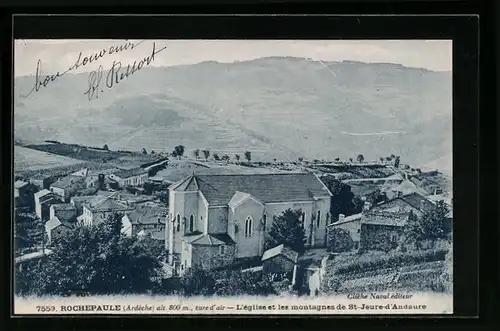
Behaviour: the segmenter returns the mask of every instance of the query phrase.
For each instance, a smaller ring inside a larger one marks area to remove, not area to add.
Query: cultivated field
[[[55,167],[72,165],[81,163],[84,161],[67,157],[44,152],[31,149],[19,146],[14,146],[14,172],[21,171],[46,169]]]

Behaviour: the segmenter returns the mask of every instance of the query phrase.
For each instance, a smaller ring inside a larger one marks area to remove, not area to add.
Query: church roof
[[[173,184],[172,183],[171,189],[178,191],[198,191],[199,189],[196,178],[194,175],[192,175],[179,181]]]
[[[233,208],[238,205],[245,200],[251,196],[250,194],[241,192],[237,190],[231,199],[228,204],[229,206],[229,207]],[[258,201],[261,205],[261,202],[254,198],[254,200]]]
[[[178,182],[170,187],[171,190],[189,190],[198,188],[203,194],[209,204],[217,206],[228,205],[231,200],[237,191],[251,195],[263,203],[280,202],[310,201],[317,197],[331,196],[330,192],[322,182],[312,173],[278,173],[276,174],[251,174],[229,175],[193,175],[182,181]]]
[[[231,237],[225,233],[211,234],[207,234],[201,233],[203,234],[199,234],[188,236],[182,237],[182,240],[193,245],[205,245],[209,246],[230,245],[234,245],[235,243]]]

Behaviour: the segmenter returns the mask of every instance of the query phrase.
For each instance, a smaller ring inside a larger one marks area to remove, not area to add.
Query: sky
[[[15,40],[14,53],[14,73],[15,77],[35,74],[39,60],[41,64],[40,74],[49,75],[65,71],[76,63],[81,52],[81,60],[105,49],[107,53],[98,60],[70,71],[74,73],[94,71],[99,65],[110,68],[115,60],[125,64],[132,63],[151,55],[154,41],[156,49],[167,48],[156,56],[149,66],[169,66],[193,64],[205,61],[230,62],[250,60],[272,56],[287,56],[307,58],[317,61],[340,61],[347,60],[369,62],[397,63],[409,67],[423,68],[436,71],[452,71],[452,40],[446,40],[142,40],[27,40]],[[135,43],[135,48],[109,54],[111,46],[115,49],[128,42]]]

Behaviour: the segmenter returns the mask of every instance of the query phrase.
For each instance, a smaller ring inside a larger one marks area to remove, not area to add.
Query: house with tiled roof
[[[37,217],[44,221],[48,220],[50,217],[50,206],[54,204],[62,203],[61,197],[46,189],[44,189],[39,191],[34,194],[35,210]]]
[[[83,225],[96,225],[113,216],[116,214],[123,215],[133,212],[134,208],[128,205],[119,202],[114,200],[111,195],[100,200],[94,200],[87,202],[83,204],[83,218],[82,216]]]
[[[74,223],[68,220],[55,216],[45,223],[45,230],[47,234],[48,241],[46,243],[50,245],[53,241],[68,235],[68,233],[74,229],[76,225],[76,218]]]
[[[144,235],[150,235],[155,239],[165,241],[165,228],[167,215],[167,211],[166,207],[151,206],[145,205],[137,205],[133,211],[127,214],[122,217],[122,232],[128,236],[134,236],[142,231]]]
[[[210,175],[191,175],[169,186],[169,219],[166,243],[170,262],[181,261],[183,271],[201,260],[189,253],[189,247],[195,247],[198,241],[191,243],[192,236],[205,235],[196,240],[208,240],[214,236],[223,236],[232,240],[226,240],[219,244],[225,248],[212,249],[204,248],[204,258],[213,261],[224,259],[262,257],[265,234],[270,230],[274,217],[289,209],[302,211],[301,221],[305,231],[308,247],[324,247],[326,243],[326,225],[329,219],[330,201],[332,194],[316,175],[309,173],[279,173],[274,174]],[[182,254],[191,256],[191,262]],[[210,247],[214,246],[202,245],[199,247]],[[206,264],[211,266],[220,262]]]
[[[148,171],[143,168],[135,168],[131,169],[122,169],[115,172],[109,175],[109,178],[116,182],[118,186],[123,188],[128,186],[133,187],[142,186],[148,179]]]
[[[282,244],[275,247],[269,249],[264,252],[261,259],[263,268],[262,271],[267,274],[274,273],[286,273],[292,271],[298,262],[299,254],[290,248]]]
[[[55,182],[50,185],[50,191],[60,196],[64,201],[68,201],[71,196],[74,195],[77,190],[85,187],[85,177],[73,175],[69,175],[59,179]]]

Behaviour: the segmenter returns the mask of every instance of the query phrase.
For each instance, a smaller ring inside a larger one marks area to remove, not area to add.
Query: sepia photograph
[[[14,306],[16,313],[45,314],[453,314],[452,71],[452,40],[190,40],[18,39],[14,41],[13,136],[14,176],[13,180]]]

